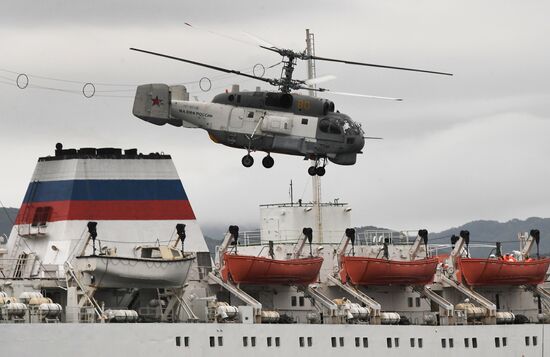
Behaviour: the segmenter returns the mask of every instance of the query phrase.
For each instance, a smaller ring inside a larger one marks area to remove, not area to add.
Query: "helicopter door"
[[[238,107],[232,109],[229,120],[229,128],[235,129],[239,129],[243,127],[245,112],[243,108],[238,108]]]

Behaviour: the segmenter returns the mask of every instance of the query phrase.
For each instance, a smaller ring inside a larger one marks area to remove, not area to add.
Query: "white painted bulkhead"
[[[316,231],[315,214],[315,208],[310,204],[298,205],[300,204],[264,205],[260,207],[261,239],[264,244],[269,241],[280,242],[296,242],[305,226],[313,228],[313,242],[318,243],[338,243],[343,239],[345,229],[351,227],[351,207],[346,204],[323,204],[321,207],[321,214],[323,218],[323,242],[319,242],[319,236]]]
[[[100,353],[104,356],[125,356],[140,357],[161,356],[165,357],[176,356],[305,356],[319,357],[328,356],[417,356],[421,357],[432,356],[465,357],[476,356],[545,357],[545,346],[549,345],[548,325],[441,326],[404,326],[265,324],[259,326],[252,324],[137,324],[18,324],[0,325],[0,344],[3,356],[29,356],[33,355],[95,357]]]

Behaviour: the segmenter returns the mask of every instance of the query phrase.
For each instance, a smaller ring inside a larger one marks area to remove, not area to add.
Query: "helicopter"
[[[274,52],[282,56],[282,68],[280,78],[269,78],[164,54],[136,48],[130,50],[183,62],[219,71],[262,81],[278,88],[277,91],[240,91],[235,84],[232,90],[216,95],[211,102],[190,101],[186,87],[182,85],[148,84],[138,86],[133,107],[133,115],[145,121],[158,125],[170,124],[177,127],[198,128],[206,130],[213,142],[248,151],[241,161],[244,167],[250,167],[255,163],[251,153],[257,151],[262,151],[267,154],[261,162],[266,169],[274,166],[273,153],[301,156],[308,160],[312,160],[312,165],[307,169],[310,176],[324,176],[326,171],[327,160],[338,165],[354,165],[365,144],[365,134],[361,126],[347,115],[336,110],[334,102],[327,99],[291,92],[298,90],[313,90],[319,92],[330,92],[325,88],[314,88],[310,85],[316,80],[301,80],[293,79],[293,72],[299,60],[313,60],[335,62],[347,64],[451,76],[449,73],[344,60],[317,56],[301,51],[260,45],[261,48]],[[402,99],[362,95],[355,96],[396,100]],[[356,95],[348,93],[332,92],[338,94]]]

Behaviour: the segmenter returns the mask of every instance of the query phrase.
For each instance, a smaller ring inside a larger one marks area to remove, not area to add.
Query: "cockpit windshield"
[[[349,116],[342,114],[337,115],[339,116],[332,116],[323,118],[319,123],[319,130],[324,133],[340,135],[342,134],[349,135],[361,135],[363,132],[360,125],[352,120]]]

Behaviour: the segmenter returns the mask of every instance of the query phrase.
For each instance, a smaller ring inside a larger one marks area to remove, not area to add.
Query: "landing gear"
[[[262,163],[262,164],[265,168],[269,168],[273,167],[274,163],[274,159],[268,154],[267,156],[263,158]]]
[[[253,158],[249,153],[242,158],[242,162],[241,160],[243,166],[248,168],[252,166],[254,162],[254,160]]]
[[[243,166],[247,168],[251,167],[254,163],[254,158],[250,155],[250,151],[247,155],[243,156],[243,157],[241,161]],[[267,156],[263,158],[262,163],[262,165],[266,168],[270,168],[274,166],[274,159],[268,154]]]
[[[326,171],[324,167],[317,167],[316,170],[316,175],[321,177],[325,175]]]
[[[319,177],[324,176],[326,172],[325,168],[326,164],[326,158],[318,159],[320,158],[315,158],[315,165],[308,168],[308,174],[311,176],[316,176],[314,175],[321,176]],[[322,165],[319,164],[322,159]]]

